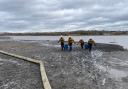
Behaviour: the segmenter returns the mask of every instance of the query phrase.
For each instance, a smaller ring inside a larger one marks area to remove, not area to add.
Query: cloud
[[[126,0],[0,0],[0,18],[1,16],[0,23],[0,30],[1,32],[5,31],[18,32],[27,32],[31,31],[35,32],[42,31],[40,32],[52,31],[56,31],[75,30],[118,30],[123,30],[121,29],[127,30],[128,28],[128,6],[128,1]]]

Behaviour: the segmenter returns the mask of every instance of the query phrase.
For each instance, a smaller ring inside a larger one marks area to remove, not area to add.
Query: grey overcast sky
[[[0,32],[43,32],[54,31],[83,30],[128,30],[128,0],[0,0]]]

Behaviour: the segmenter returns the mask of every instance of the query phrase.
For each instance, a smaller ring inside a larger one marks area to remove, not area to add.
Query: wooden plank
[[[40,69],[42,78],[43,84],[45,89],[52,89],[50,85],[49,81],[46,74],[43,62],[41,60],[40,63]]]

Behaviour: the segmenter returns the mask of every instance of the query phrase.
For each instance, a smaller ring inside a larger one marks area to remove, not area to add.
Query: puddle
[[[122,81],[120,80],[124,77],[127,77],[128,76],[128,72],[120,70],[107,67],[100,65],[97,64],[95,65],[96,67],[97,68],[104,72],[107,72],[109,77],[110,77],[118,81]]]
[[[109,69],[109,71],[108,71],[110,75],[110,77],[115,78],[117,80],[121,80],[121,78],[126,77],[128,76],[128,73],[125,71],[123,71],[115,69]]]
[[[98,50],[91,52],[92,58],[93,59],[93,62],[96,68],[98,68],[100,71],[102,71],[107,74],[108,77],[112,78],[118,81],[121,81],[123,77],[127,77],[128,76],[128,72],[124,70],[121,70],[121,69],[117,69],[118,68],[118,66],[122,66],[122,67],[125,67],[128,66],[128,61],[125,60],[122,60],[117,58],[111,58],[111,60],[104,60],[104,58],[102,56],[103,55],[103,52],[98,51]],[[106,63],[109,63],[115,67],[113,68],[111,66],[107,66]],[[98,61],[98,60],[102,60],[102,61]],[[104,66],[104,62],[106,66]],[[108,61],[105,63],[105,61]],[[104,60],[104,61],[103,61]]]
[[[111,61],[108,62],[114,65],[124,66],[124,67],[128,66],[128,61],[127,60],[123,60],[116,58],[111,58]]]

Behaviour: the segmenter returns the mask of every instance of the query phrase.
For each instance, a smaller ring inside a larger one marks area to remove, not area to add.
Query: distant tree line
[[[20,33],[10,33],[6,32],[4,33],[0,33],[0,36],[7,36],[5,35],[10,36],[54,36],[65,35],[63,36],[73,35],[77,36],[84,35],[128,35],[128,31],[103,31],[105,30],[101,31],[98,31],[94,30],[88,31],[78,30],[80,31],[73,31],[59,32],[34,32]]]

